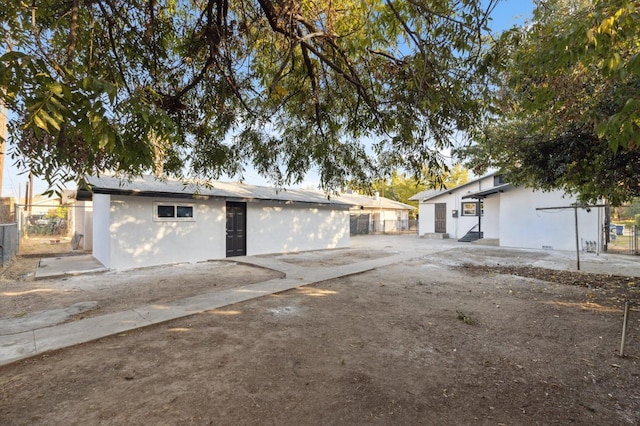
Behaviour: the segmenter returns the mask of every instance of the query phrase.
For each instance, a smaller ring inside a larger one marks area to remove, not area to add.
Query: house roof
[[[412,210],[416,207],[383,197],[374,197],[352,193],[341,193],[335,197],[339,200],[360,208],[367,209],[401,210]]]
[[[160,179],[154,176],[143,176],[129,179],[103,175],[99,177],[91,176],[85,178],[93,193],[102,194],[195,199],[213,199],[220,198],[235,201],[274,201],[288,204],[293,203],[303,203],[319,205],[329,205],[341,208],[349,208],[352,204],[334,198],[330,198],[324,193],[320,191],[293,189],[278,189],[271,187],[249,185],[241,183],[223,182],[190,183],[172,179]],[[78,199],[90,199],[92,193],[85,189],[78,189]]]
[[[475,179],[462,184],[452,188],[436,190],[434,189],[428,189],[420,192],[416,194],[409,198],[409,200],[416,201],[426,201],[430,199],[434,198],[445,193],[451,192],[454,190],[458,190],[470,185],[477,183],[482,180],[488,178],[498,173],[494,172]]]
[[[434,189],[427,189],[416,194],[409,198],[409,200],[413,201],[417,201],[428,200],[448,191],[447,189],[442,189],[438,190]]]
[[[499,185],[491,188],[466,195],[461,198],[463,199],[483,199],[491,195],[504,192],[512,187],[509,183]]]

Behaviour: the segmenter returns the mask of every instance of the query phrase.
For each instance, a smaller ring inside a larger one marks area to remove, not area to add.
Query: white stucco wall
[[[226,258],[226,202],[222,200],[181,200],[147,197],[94,194],[94,256],[110,269],[125,269],[183,262],[194,262]],[[246,249],[248,255],[349,247],[349,212],[345,209],[265,202],[247,203]],[[186,221],[164,221],[154,220],[155,202],[189,204],[194,206],[194,219]]]
[[[349,246],[349,211],[325,207],[307,206],[300,204],[289,205],[263,202],[247,204],[247,255],[252,255],[324,249],[344,248]]]
[[[174,263],[202,261],[225,258],[225,205],[224,201],[196,200],[180,200],[160,198],[128,196],[115,196],[111,197],[110,247],[111,261],[109,267],[113,269],[124,269]],[[166,221],[154,220],[155,202],[177,203],[194,205],[194,220],[184,221]]]
[[[483,233],[483,238],[490,239],[495,239],[499,238],[500,232],[500,210],[501,196],[494,195],[485,199],[483,202],[484,208],[484,215],[482,216],[481,229]]]
[[[83,235],[79,248],[86,250],[91,250],[93,243],[93,227],[92,222],[93,206],[91,201],[77,201],[71,209],[73,216],[73,230],[72,235],[79,234]]]
[[[81,242],[82,250],[92,250],[93,244],[93,207],[91,204],[85,211],[85,226],[84,228],[85,232],[84,237]]]
[[[423,235],[427,233],[435,233],[435,223],[434,219],[435,215],[435,205],[431,203],[426,203],[420,202],[418,210],[418,234]]]
[[[561,191],[546,192],[536,191],[522,187],[509,189],[502,193],[492,195],[484,200],[484,214],[482,218],[482,231],[485,238],[498,238],[501,246],[525,248],[547,248],[559,250],[575,250],[575,225],[573,209],[541,211],[535,208],[569,206],[576,198],[567,196]],[[462,201],[476,202],[472,199],[463,201],[462,197],[481,190],[493,188],[493,178],[489,177],[473,184],[444,193],[419,204],[419,234],[434,233],[435,203],[447,203],[447,232],[451,238],[459,239],[478,222],[478,216],[462,216]],[[582,248],[582,241],[590,241],[599,242],[600,216],[596,207],[589,212],[582,209],[578,210],[579,230],[579,241]],[[458,218],[452,218],[451,210],[458,210]]]
[[[500,215],[503,219],[500,231],[500,245],[510,247],[535,248],[546,248],[558,250],[575,250],[575,221],[573,209],[539,211],[535,208],[568,206],[575,202],[575,198],[566,196],[561,191],[547,192],[535,192],[529,189],[517,188],[511,190],[503,196],[500,205]],[[594,208],[589,212],[582,209],[578,209],[579,236],[580,240],[598,241],[599,227],[598,208]]]
[[[84,234],[85,218],[85,211],[86,201],[76,201],[70,209],[70,219],[73,226],[71,233],[72,236],[76,233]]]
[[[472,227],[478,223],[478,216],[462,216],[462,201],[474,202],[478,200],[468,199],[463,201],[462,197],[475,192],[492,188],[494,185],[493,175],[465,185],[464,185],[461,188],[453,189],[438,196],[427,200],[419,200],[419,235],[435,232],[435,204],[440,203],[446,203],[446,231],[451,239],[458,239],[465,235]],[[494,222],[488,222],[485,230],[485,218],[487,217],[486,212],[482,219],[482,230],[486,238],[497,238],[497,236],[489,236],[497,232],[498,225]],[[452,210],[458,210],[458,217],[453,217]]]
[[[435,205],[442,203],[446,204],[446,231],[449,235],[449,238],[460,238],[466,234],[471,228],[478,224],[478,216],[463,216],[462,211],[462,194],[454,191],[452,194],[446,193],[436,198],[431,199],[424,203],[419,203],[419,234],[431,233],[435,233]],[[453,209],[458,211],[458,217],[453,217]],[[484,216],[482,226],[484,233],[485,231]],[[465,200],[464,201],[474,202],[477,200]]]
[[[104,194],[93,194],[93,240],[92,253],[95,258],[108,268],[111,268],[110,249],[110,204],[111,196]]]

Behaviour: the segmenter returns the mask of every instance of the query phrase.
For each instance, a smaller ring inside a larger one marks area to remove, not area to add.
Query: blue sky
[[[535,6],[532,0],[501,0],[497,5],[492,16],[493,20],[491,26],[493,30],[499,32],[517,25],[519,26],[532,17],[532,13]]]
[[[534,5],[532,0],[500,0],[494,11],[491,27],[495,32],[500,32],[515,25],[521,25],[532,17],[532,13]],[[24,196],[25,189],[28,178],[28,174],[22,174],[12,165],[12,161],[7,157],[5,160],[5,168],[3,177],[2,192],[2,196],[11,196],[18,197],[19,192]],[[268,185],[269,183],[252,170],[247,170],[244,177],[247,184]],[[300,187],[317,187],[318,180],[314,173],[310,173]],[[47,189],[47,185],[43,182],[36,179],[35,186],[35,193],[41,193]]]

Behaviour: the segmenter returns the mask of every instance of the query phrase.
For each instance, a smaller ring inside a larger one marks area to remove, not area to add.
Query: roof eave
[[[151,191],[97,187],[93,187],[92,193],[97,194],[132,196],[163,198],[169,198],[191,200],[225,200],[235,202],[268,202],[287,205],[297,204],[301,204],[309,206],[329,206],[346,210],[350,209],[350,204],[339,202],[328,202],[293,200],[288,200],[272,198],[264,198],[206,194]],[[93,198],[84,194],[85,192],[90,194],[91,192],[87,190],[80,190],[83,194],[82,200],[88,201]]]
[[[502,193],[510,189],[511,185],[507,183],[502,185],[485,190],[463,196],[462,199],[483,199],[496,194]]]

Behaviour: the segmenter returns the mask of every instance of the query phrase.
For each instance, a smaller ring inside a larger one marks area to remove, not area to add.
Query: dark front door
[[[246,255],[246,203],[230,202],[226,202],[226,256],[229,257]]]
[[[446,203],[435,203],[435,233],[446,233]]]

